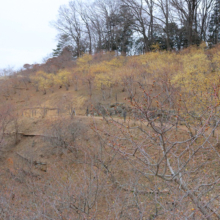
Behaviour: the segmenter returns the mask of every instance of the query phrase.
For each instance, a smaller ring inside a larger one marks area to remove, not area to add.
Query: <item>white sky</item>
[[[57,44],[56,38],[57,32],[49,23],[51,21],[56,20],[58,14],[58,10],[60,6],[64,4],[68,4],[69,0],[1,0],[0,13],[0,69],[5,68],[9,66],[13,66],[17,69],[22,67],[26,63],[32,64],[36,62],[37,63],[41,63],[43,58],[52,52],[52,49],[55,49]]]

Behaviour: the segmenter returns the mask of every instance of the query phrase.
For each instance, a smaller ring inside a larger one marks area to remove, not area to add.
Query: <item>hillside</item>
[[[166,52],[156,51],[137,56],[126,57],[104,52],[94,55],[86,54],[73,61],[62,55],[48,60],[45,64],[27,66],[23,70],[0,79],[0,184],[0,219],[141,219],[220,219],[220,176],[219,117],[220,59],[219,46],[209,49],[203,44],[198,47],[191,47],[178,52]]]

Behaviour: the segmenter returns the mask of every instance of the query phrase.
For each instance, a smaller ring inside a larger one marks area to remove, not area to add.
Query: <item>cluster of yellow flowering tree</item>
[[[34,207],[30,206],[30,212],[26,215],[28,219],[40,213],[45,213],[53,219],[58,219],[66,215],[68,219],[98,219],[103,219],[107,216],[112,219],[179,219],[220,219],[220,177],[219,129],[220,119],[219,109],[220,67],[220,55],[219,48],[207,50],[204,45],[197,47],[191,47],[179,52],[161,52],[156,44],[153,52],[138,56],[125,57],[107,53],[92,55],[86,54],[80,57],[66,68],[61,67],[50,73],[51,69],[32,69],[30,81],[21,81],[22,75],[18,75],[12,81],[10,77],[1,82],[2,95],[7,99],[18,96],[20,101],[5,100],[2,105],[6,103],[15,103],[0,107],[0,146],[3,150],[11,146],[12,141],[7,139],[13,137],[16,145],[20,140],[20,123],[28,123],[29,120],[19,120],[19,110],[23,108],[23,100],[20,100],[20,89],[24,95],[31,84],[39,91],[46,95],[49,90],[53,92],[54,88],[70,90],[64,94],[58,92],[50,97],[45,97],[41,100],[37,99],[37,105],[43,103],[36,109],[42,109],[42,119],[46,114],[47,109],[57,112],[57,118],[33,120],[40,123],[35,129],[40,129],[39,125],[45,125],[41,135],[47,137],[39,139],[40,144],[50,145],[56,163],[59,158],[59,164],[55,166],[51,163],[47,165],[45,156],[42,169],[39,162],[35,168],[49,173],[38,180],[32,175],[26,175],[24,181],[19,181],[19,185],[26,188],[14,188],[14,183],[25,175],[20,174],[20,169],[12,169],[14,157],[8,159],[11,174],[7,194],[2,197],[6,207],[17,207],[20,203],[17,198],[22,198],[23,194],[31,195],[30,200],[28,196],[24,197],[27,204],[32,204],[35,199]],[[36,117],[36,110],[32,110],[33,100],[29,102],[24,100],[27,104]],[[91,115],[95,117],[83,118],[82,114]],[[53,106],[57,108],[47,108],[46,104]],[[66,113],[70,116],[71,120],[65,117]],[[27,182],[35,184],[27,187]],[[115,103],[112,95],[113,91],[115,95]],[[73,173],[73,164],[77,169]],[[34,188],[36,196],[32,196]],[[103,218],[99,212],[103,210]],[[72,85],[75,90],[80,92],[73,92]],[[67,172],[63,173],[63,166]],[[98,115],[103,116],[102,121]],[[30,141],[36,140],[31,137]]]
[[[217,50],[207,50],[203,44],[199,47],[192,47],[177,53],[175,52],[161,52],[157,50],[143,55],[130,57],[118,56],[106,53],[99,59],[95,56],[89,54],[85,54],[77,59],[75,67],[71,69],[63,69],[54,74],[49,74],[39,70],[32,78],[32,82],[35,86],[37,90],[41,90],[45,95],[47,89],[54,86],[65,87],[67,91],[70,85],[74,84],[76,92],[78,89],[78,83],[81,82],[87,86],[90,99],[94,88],[102,91],[103,100],[106,100],[106,90],[109,90],[109,97],[111,97],[112,89],[117,85],[121,85],[124,91],[126,90],[131,101],[135,94],[138,83],[148,88],[152,85],[158,87],[167,97],[167,102],[172,108],[178,100],[179,103],[179,95],[181,92],[181,100],[190,111],[195,112],[203,111],[210,103],[217,103],[220,83],[220,52]]]

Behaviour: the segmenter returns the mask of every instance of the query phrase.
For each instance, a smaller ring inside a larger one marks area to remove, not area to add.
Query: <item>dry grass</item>
[[[78,92],[71,86],[68,91],[57,88],[52,92],[48,91],[46,95],[36,91],[30,84],[27,90],[23,89],[18,91],[7,100],[0,95],[1,106],[13,104],[19,116],[19,124],[20,142],[15,145],[6,146],[4,156],[0,162],[1,168],[0,191],[5,192],[1,195],[0,206],[5,210],[0,213],[0,219],[44,219],[48,216],[53,219],[153,219],[157,214],[157,219],[170,219],[171,214],[174,219],[182,219],[196,208],[179,188],[173,183],[166,182],[154,176],[146,176],[142,175],[147,169],[146,165],[142,166],[135,158],[129,158],[120,153],[109,143],[116,142],[124,147],[121,152],[132,153],[134,149],[128,139],[119,141],[114,138],[120,135],[120,128],[132,135],[136,142],[142,141],[144,134],[139,130],[130,128],[140,126],[140,121],[131,120],[124,123],[122,118],[116,115],[115,119],[119,123],[108,123],[101,117],[85,117],[87,106],[95,105],[100,102],[105,105],[116,102],[115,97],[117,93],[117,102],[125,102],[124,98],[128,96],[127,92],[122,92],[122,87],[115,87],[110,98],[103,100],[100,90],[94,88],[91,100],[86,85],[81,85]],[[54,125],[59,121],[63,121],[65,125],[61,129],[65,129],[73,122],[77,122],[84,129],[71,144],[71,149],[54,145],[48,140],[48,136],[52,136]],[[212,152],[204,149],[200,152],[203,157],[199,157],[189,163],[185,169],[190,169],[202,160],[208,161],[208,165],[202,169],[205,174],[220,175],[220,161],[214,157]],[[142,144],[147,147],[143,148],[151,155],[153,160],[157,161],[160,156],[158,149],[146,139]],[[179,126],[178,131],[172,133],[170,141],[185,139],[188,135],[187,130],[184,126]],[[76,115],[72,120],[67,110],[70,103],[76,109]],[[186,146],[182,145],[173,149],[177,155],[183,151]],[[192,185],[201,173],[190,173],[192,180]],[[215,190],[206,195],[207,201],[219,192]],[[195,209],[195,219],[201,219],[199,212]],[[153,132],[151,128],[142,123],[147,132]],[[216,138],[211,138],[210,142],[216,145]],[[187,160],[187,152],[181,159]],[[203,140],[199,139],[195,146],[200,144]],[[220,205],[216,199],[214,207]],[[220,149],[217,144],[216,151],[220,153]],[[75,207],[84,209],[84,213]],[[88,211],[88,204],[92,206]],[[176,162],[171,160],[171,165]],[[136,93],[140,93],[139,87]],[[141,94],[137,98],[141,99]],[[137,152],[137,157],[141,155]],[[219,185],[215,188],[219,190]]]

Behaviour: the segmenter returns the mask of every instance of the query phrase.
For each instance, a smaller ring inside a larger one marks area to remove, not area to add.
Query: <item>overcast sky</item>
[[[5,68],[9,66],[14,66],[16,69],[22,67],[26,63],[32,64],[33,63],[40,63],[42,59],[52,52],[52,49],[55,49],[57,44],[56,39],[57,32],[49,23],[57,18],[59,6],[64,4],[68,4],[69,0],[2,0],[0,8],[0,69]]]

